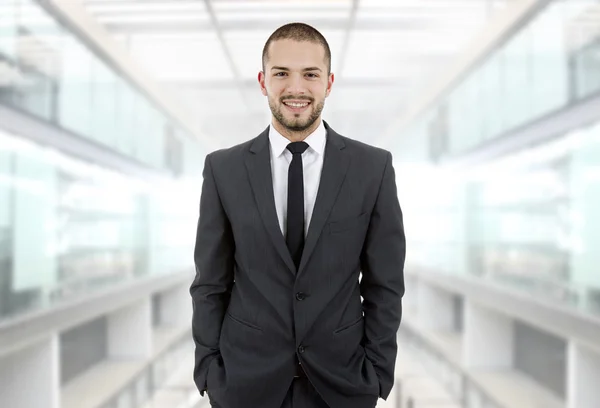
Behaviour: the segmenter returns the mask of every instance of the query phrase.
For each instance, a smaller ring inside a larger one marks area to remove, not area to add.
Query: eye
[[[274,76],[279,76],[287,74],[284,72],[278,72],[274,74],[276,75]]]
[[[312,73],[310,73],[306,74],[312,78],[317,78],[318,76],[318,74]]]

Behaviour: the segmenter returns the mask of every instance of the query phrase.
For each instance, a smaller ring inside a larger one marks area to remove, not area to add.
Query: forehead
[[[283,66],[292,69],[300,69],[309,66],[313,66],[326,67],[325,58],[325,50],[322,44],[317,42],[299,41],[288,39],[274,41],[269,45],[267,66]]]

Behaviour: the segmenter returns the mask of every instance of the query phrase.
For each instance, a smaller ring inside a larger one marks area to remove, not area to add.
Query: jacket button
[[[305,347],[303,346],[299,346],[298,351],[301,354],[305,352]]]
[[[300,301],[304,300],[306,297],[306,295],[304,293],[300,292],[296,294],[296,299]]]

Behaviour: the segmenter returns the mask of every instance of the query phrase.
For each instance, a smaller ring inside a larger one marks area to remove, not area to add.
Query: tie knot
[[[299,142],[293,142],[289,144],[288,143],[287,149],[293,154],[301,154],[310,146],[305,142],[301,141]]]

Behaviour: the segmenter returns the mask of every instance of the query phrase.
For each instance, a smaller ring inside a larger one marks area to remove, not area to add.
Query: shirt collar
[[[319,125],[314,132],[303,140],[308,144],[310,148],[320,155],[324,154],[326,138],[326,130],[323,121],[321,120]],[[277,131],[271,123],[269,131],[269,139],[274,157],[278,157],[285,152],[290,141]]]

